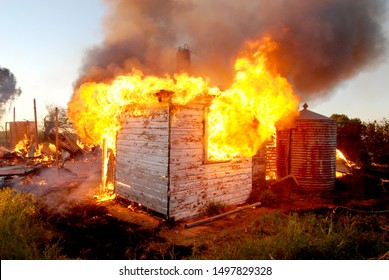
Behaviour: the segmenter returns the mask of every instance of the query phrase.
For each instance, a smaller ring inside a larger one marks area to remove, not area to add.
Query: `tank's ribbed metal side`
[[[317,119],[311,118],[306,119],[300,118],[295,121],[295,125],[292,129],[277,131],[277,174],[279,179],[290,174],[294,175],[304,189],[328,190],[334,188],[336,175],[336,122],[329,118],[321,118]]]

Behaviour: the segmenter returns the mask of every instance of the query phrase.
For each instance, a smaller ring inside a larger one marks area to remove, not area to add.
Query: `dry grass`
[[[60,249],[58,245],[54,240],[54,232],[50,230],[50,226],[44,221],[45,210],[44,206],[31,194],[20,193],[12,189],[7,188],[5,189],[0,189],[0,259],[60,259],[64,258],[60,253]]]
[[[388,232],[379,229],[389,221],[388,217],[372,215],[334,215],[330,212],[323,215],[312,213],[298,215],[297,213],[288,215],[276,212],[253,218],[250,225],[243,228],[238,227],[232,231],[225,231],[218,237],[208,244],[205,250],[198,251],[193,254],[193,259],[316,259],[356,259],[387,258],[389,247],[389,239]]]

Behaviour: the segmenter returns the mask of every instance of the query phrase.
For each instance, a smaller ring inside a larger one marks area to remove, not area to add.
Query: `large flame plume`
[[[298,115],[298,99],[288,81],[277,73],[271,72],[266,66],[267,59],[266,54],[278,47],[267,35],[261,41],[249,42],[247,50],[236,60],[235,67],[236,74],[231,88],[221,93],[218,97],[214,99],[209,109],[208,118],[209,129],[208,146],[209,155],[211,160],[227,159],[238,154],[250,157],[255,155],[260,147],[275,131],[276,124],[280,127],[284,126]]]
[[[146,76],[139,70],[134,69],[130,74],[118,76],[112,83],[99,83],[89,82],[82,84],[75,93],[74,97],[68,104],[68,115],[72,122],[78,134],[86,144],[100,144],[104,138],[108,148],[115,149],[116,132],[121,128],[120,121],[120,117],[129,114],[137,116],[147,114],[151,109],[156,108],[160,105],[160,94],[170,95],[170,93],[174,93],[171,99],[172,104],[181,105],[185,104],[197,97],[205,94],[210,91],[207,86],[207,81],[201,78],[189,77],[187,73],[178,74],[173,77],[166,75],[164,77],[150,76]]]
[[[115,136],[120,127],[119,117],[126,113],[135,115],[146,114],[154,107],[158,107],[161,95],[169,97],[172,104],[185,104],[202,95],[214,96],[208,115],[210,152],[217,158],[226,158],[239,154],[251,156],[274,129],[275,125],[284,125],[296,115],[298,100],[296,94],[308,102],[319,97],[330,94],[335,87],[357,74],[364,68],[374,65],[381,59],[386,47],[386,41],[382,23],[385,19],[386,0],[279,0],[269,1],[247,0],[195,0],[105,0],[109,12],[104,21],[104,40],[100,46],[95,46],[87,52],[79,79],[75,82],[75,90],[69,105],[68,114],[81,138],[89,144],[99,144],[104,139],[107,147],[114,149]],[[189,73],[176,74],[174,47],[188,43],[197,52]],[[238,56],[243,45],[249,46]]]
[[[230,88],[224,91],[216,87],[210,87],[208,78],[190,76],[186,73],[176,74],[172,77],[167,74],[163,77],[153,76],[146,76],[140,71],[135,69],[126,75],[119,75],[110,83],[103,83],[87,82],[81,85],[68,105],[68,115],[73,123],[78,134],[87,144],[99,144],[104,140],[108,148],[114,150],[116,134],[121,127],[120,122],[120,117],[126,114],[137,115],[149,114],[150,110],[159,106],[161,95],[168,97],[172,105],[184,105],[202,96],[213,96],[208,115],[208,151],[210,159],[217,160],[227,159],[235,155],[254,156],[261,144],[274,133],[275,124],[290,121],[298,114],[298,98],[293,92],[292,87],[285,78],[266,68],[266,54],[278,46],[268,37],[264,37],[261,41],[250,42],[247,48],[236,61],[234,82]]]

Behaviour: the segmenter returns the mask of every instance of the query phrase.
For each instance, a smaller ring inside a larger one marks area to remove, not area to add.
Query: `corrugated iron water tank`
[[[336,175],[336,121],[307,109],[308,105],[304,103],[304,109],[300,111],[300,115],[295,121],[291,129],[277,130],[277,176],[279,179],[289,175],[294,175],[303,189],[322,190],[329,190],[334,188]]]

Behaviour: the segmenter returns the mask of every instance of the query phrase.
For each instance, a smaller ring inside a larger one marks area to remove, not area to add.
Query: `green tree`
[[[7,112],[10,107],[12,103],[17,97],[21,95],[21,89],[17,87],[17,82],[15,77],[11,72],[9,69],[0,67],[0,116]]]
[[[389,122],[386,118],[381,121],[375,121],[369,122],[364,126],[363,137],[363,141],[369,153],[371,160],[376,163],[389,163]]]
[[[46,141],[50,139],[50,135],[54,135],[55,134],[56,124],[56,106],[51,104],[52,105],[47,105],[46,108],[48,112],[46,116],[44,118],[43,122],[44,140],[47,140]],[[74,131],[71,123],[66,114],[67,110],[63,107],[58,107],[58,123],[59,131],[62,133],[74,133]]]
[[[330,117],[337,121],[337,145],[338,149],[342,151],[348,159],[354,161],[354,162],[362,160],[362,161],[366,161],[366,150],[363,139],[364,126],[365,126],[359,118],[355,118],[351,119],[347,116],[343,114],[334,114]]]

